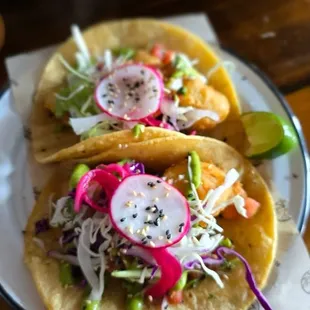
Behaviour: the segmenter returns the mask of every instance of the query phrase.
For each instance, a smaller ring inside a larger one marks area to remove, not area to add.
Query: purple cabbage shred
[[[248,283],[249,286],[259,302],[260,302],[261,306],[266,310],[272,310],[271,306],[264,295],[263,294],[258,288],[252,272],[249,264],[243,256],[234,250],[226,247],[221,246],[216,249],[215,252],[221,259],[224,259],[223,254],[233,255],[239,258],[240,260],[243,264],[245,268],[246,272],[246,279]]]
[[[42,218],[44,219],[38,220],[35,224],[35,235],[39,234],[40,233],[48,231],[50,228],[49,222],[47,218]]]

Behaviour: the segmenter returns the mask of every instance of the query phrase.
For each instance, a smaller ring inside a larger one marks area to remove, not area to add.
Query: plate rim
[[[297,116],[292,110],[284,96],[277,87],[265,73],[256,65],[240,55],[232,49],[221,45],[220,44],[219,49],[220,49],[236,58],[247,67],[255,74],[259,77],[275,96],[278,100],[282,106],[290,121],[298,138],[298,142],[302,155],[304,169],[303,170],[305,183],[304,190],[305,195],[302,204],[297,225],[298,230],[302,235],[305,230],[307,224],[307,220],[310,214],[310,193],[309,189],[310,181],[310,158],[306,140],[303,132],[301,124]]]
[[[301,212],[297,225],[298,231],[302,234],[306,226],[307,219],[309,215],[310,211],[310,193],[308,189],[310,182],[310,177],[309,173],[310,169],[310,160],[307,145],[303,131],[300,123],[297,117],[294,113],[286,100],[284,96],[276,86],[266,74],[257,66],[238,54],[234,50],[221,45],[220,44],[217,48],[231,55],[236,58],[247,67],[255,74],[257,75],[276,97],[282,106],[295,130],[296,134],[297,134],[299,146],[302,154],[304,170],[305,188],[304,187],[305,195]],[[25,310],[4,288],[0,282],[0,295],[13,309],[18,310]],[[7,81],[0,90],[0,100],[5,93],[9,90],[9,84]]]

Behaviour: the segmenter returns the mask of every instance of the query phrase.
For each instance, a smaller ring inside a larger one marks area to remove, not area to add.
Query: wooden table
[[[0,53],[1,60],[10,55],[20,53],[64,40],[69,34],[69,26],[74,22],[83,27],[104,19],[141,16],[158,16],[196,12],[203,12],[207,13],[223,45],[230,48],[249,61],[254,63],[270,76],[273,81],[285,95],[294,112],[300,119],[308,144],[310,144],[310,87],[306,87],[310,81],[310,0],[264,0],[251,2],[244,0],[210,0],[206,1],[196,0],[187,1],[183,0],[117,0],[113,1],[91,0],[57,0],[51,1],[29,0],[1,0],[0,10],[5,22],[6,34],[6,41],[3,49]],[[7,77],[3,63],[0,61],[0,85],[5,82]],[[304,238],[310,250],[310,222]],[[5,310],[10,308],[0,299],[0,309]],[[0,49],[1,47],[1,22],[0,24]]]

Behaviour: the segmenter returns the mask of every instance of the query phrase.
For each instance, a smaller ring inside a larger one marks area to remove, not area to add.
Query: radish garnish
[[[84,201],[90,206],[96,210],[102,212],[108,212],[108,209],[103,207],[99,205],[94,201],[90,198],[87,191],[91,184],[95,182],[101,186],[105,193],[108,200],[111,198],[115,190],[120,182],[117,177],[108,172],[104,170],[98,169],[94,169],[85,174],[80,180],[76,188],[76,194],[75,198],[74,207],[75,212],[79,212],[82,205]]]
[[[164,296],[168,291],[170,289],[175,285],[180,278],[182,274],[182,267],[178,259],[168,252],[167,249],[149,249],[150,254],[154,257],[159,267],[161,272],[161,276],[159,280],[152,286],[146,290],[146,295],[150,295],[154,298],[158,298]]]
[[[145,174],[126,177],[115,191],[110,203],[110,212],[111,220],[115,229],[123,236],[135,244],[145,247],[152,248],[159,248],[171,246],[181,240],[188,231],[190,226],[190,212],[187,200],[179,191],[158,177]]]
[[[163,89],[163,84],[162,80],[156,71],[149,67],[137,64],[133,64],[120,67],[104,78],[98,85],[95,92],[95,97],[98,107],[103,111],[112,116],[129,121],[142,119],[154,113],[158,110],[162,95]]]

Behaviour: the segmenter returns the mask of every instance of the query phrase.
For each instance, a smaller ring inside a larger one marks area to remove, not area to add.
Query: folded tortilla
[[[77,50],[74,42],[72,37],[60,46],[45,66],[34,97],[34,103],[31,118],[32,146],[36,160],[42,163],[46,163],[78,158],[86,158],[114,147],[121,143],[133,143],[154,138],[170,136],[180,136],[178,132],[164,130],[160,128],[146,128],[146,133],[137,139],[130,135],[130,131],[124,131],[112,133],[99,137],[91,138],[85,141],[79,142],[79,137],[69,128],[60,132],[58,128],[63,125],[62,121],[57,119],[46,107],[50,101],[55,101],[55,93],[65,84],[67,72],[59,60],[58,56],[59,52],[72,66],[75,62],[75,54]],[[89,28],[83,34],[86,43],[90,51],[94,54],[102,54],[104,50],[122,47],[144,48],[155,43],[159,43],[170,49],[184,53],[193,59],[198,59],[197,69],[202,73],[206,73],[220,61],[211,48],[198,37],[177,26],[161,21],[149,19],[132,19],[102,23]],[[230,110],[227,120],[238,118],[240,112],[239,102],[236,92],[229,76],[224,68],[220,67],[209,79],[208,84],[226,96],[230,104]]]
[[[134,159],[145,164],[147,168],[159,173],[163,172],[166,168],[187,157],[188,153],[194,150],[199,154],[201,161],[214,163],[226,172],[234,167],[240,174],[240,180],[248,195],[259,202],[261,206],[257,214],[250,219],[226,220],[218,217],[218,223],[224,230],[224,235],[234,241],[236,251],[245,257],[252,269],[256,282],[261,289],[265,286],[275,257],[276,241],[276,223],[273,200],[265,183],[255,168],[232,148],[224,143],[210,138],[192,137],[181,138],[175,137],[171,137],[152,140],[129,145],[127,149],[116,149],[104,153],[91,163],[101,163],[114,162],[126,158]],[[68,191],[70,169],[63,168],[58,170],[42,193],[29,219],[25,234],[25,261],[32,274],[38,290],[47,308],[68,310],[79,309],[83,298],[83,290],[76,287],[63,288],[59,280],[59,261],[49,257],[33,240],[35,222],[48,214],[48,201],[53,194],[55,198],[64,196]],[[219,288],[213,279],[207,277],[195,288],[184,291],[184,303],[174,306],[169,306],[169,309],[188,310],[202,310],[211,309],[215,310],[240,309],[247,309],[255,297],[249,288],[245,278],[245,272],[241,263],[223,278],[225,289]],[[115,310],[125,309],[125,292],[121,288],[121,283],[116,280],[111,282],[106,286],[101,306],[102,310]],[[46,251],[57,248],[57,242],[62,230],[53,229],[40,234],[40,238],[45,242]],[[145,309],[155,310],[161,308],[155,303],[146,305]]]

